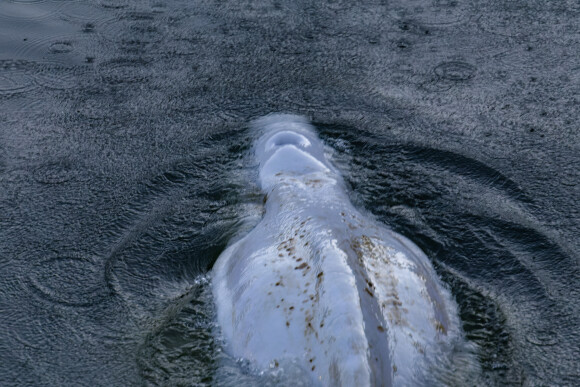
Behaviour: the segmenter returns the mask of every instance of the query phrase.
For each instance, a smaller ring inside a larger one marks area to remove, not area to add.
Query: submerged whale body
[[[254,128],[259,134],[254,151],[259,164],[259,184],[266,197],[264,217],[252,231],[231,245],[221,254],[213,268],[212,281],[218,319],[227,348],[235,356],[247,359],[258,369],[269,369],[291,361],[309,374],[314,385],[339,386],[368,386],[415,385],[436,359],[440,358],[452,342],[461,336],[456,307],[448,290],[442,286],[425,254],[412,242],[356,210],[349,200],[343,178],[325,156],[323,145],[308,122],[302,117],[287,115],[271,115],[257,121]]]

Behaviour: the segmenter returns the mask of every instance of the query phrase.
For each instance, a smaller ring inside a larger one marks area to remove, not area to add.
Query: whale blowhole
[[[272,149],[286,145],[291,145],[302,148],[307,148],[311,146],[311,142],[303,135],[292,131],[282,131],[277,133],[269,138],[265,145],[265,151],[271,151]]]

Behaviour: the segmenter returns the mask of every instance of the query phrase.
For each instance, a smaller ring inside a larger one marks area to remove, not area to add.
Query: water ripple
[[[101,258],[83,253],[65,253],[59,254],[57,253],[49,256],[33,265],[28,274],[29,289],[38,297],[48,302],[75,307],[90,307],[103,302],[108,295]]]
[[[33,174],[34,180],[41,184],[52,185],[62,184],[78,178],[80,172],[76,164],[69,160],[65,159],[63,160],[57,160],[43,164],[35,168]]]
[[[557,345],[559,342],[556,332],[552,330],[548,330],[544,329],[545,330],[539,330],[531,332],[526,335],[526,339],[532,344],[539,346],[550,346]]]
[[[434,73],[440,78],[446,80],[458,82],[463,81],[470,79],[475,75],[476,67],[468,63],[460,61],[450,61],[441,63],[434,68]]]
[[[54,4],[53,2],[35,1],[12,1],[8,2],[3,2],[0,14],[0,19],[6,19],[12,21],[16,19],[23,21],[36,21],[53,17],[57,14],[58,10],[64,6],[64,3],[60,4]]]
[[[111,9],[121,9],[125,8],[130,4],[130,0],[98,0],[98,3],[101,7]]]
[[[55,62],[39,62],[19,60],[0,60],[0,96],[10,96],[31,91],[41,86],[46,88],[63,90],[73,88],[80,84],[80,80],[90,69],[80,66],[68,66]]]
[[[156,385],[160,384],[177,385],[186,380],[188,385],[211,385],[216,366],[208,367],[219,354],[220,350],[213,334],[215,314],[211,294],[211,290],[206,277],[197,278],[192,287],[171,302],[148,334],[146,339],[138,351],[137,362],[141,373],[148,382]]]
[[[5,71],[0,74],[0,96],[6,96],[13,95],[21,93],[26,92],[34,88],[34,83],[32,77],[28,74],[17,71]]]
[[[36,82],[41,86],[51,89],[63,90],[70,89],[77,87],[81,84],[81,80],[86,78],[86,76],[91,72],[89,68],[81,66],[76,66],[74,67],[61,65],[57,63],[40,63],[34,74]]]
[[[112,85],[118,85],[130,83],[138,83],[147,82],[149,75],[147,71],[147,64],[149,63],[142,59],[118,58],[101,63],[98,67],[98,73],[105,83]]]
[[[467,22],[470,18],[471,13],[468,5],[464,2],[458,2],[454,0],[436,0],[432,2],[423,0],[408,0],[400,3],[389,11],[389,16],[398,21],[408,21],[417,23],[423,26],[436,27],[449,27]]]
[[[534,16],[519,10],[513,10],[511,11],[503,9],[501,11],[495,12],[485,12],[477,19],[477,23],[482,30],[494,34],[507,37],[517,37],[521,38],[534,34],[534,29],[529,27],[535,20]]]

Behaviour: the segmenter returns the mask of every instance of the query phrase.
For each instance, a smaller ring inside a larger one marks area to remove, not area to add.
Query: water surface
[[[283,384],[289,375],[255,375],[249,365],[224,355],[218,338],[206,274],[231,237],[248,229],[261,217],[262,199],[255,182],[256,167],[248,155],[252,140],[247,126],[252,119],[274,111],[306,115],[313,121],[348,184],[357,207],[415,242],[426,252],[458,303],[466,339],[476,347],[481,370],[474,385],[575,385],[580,378],[579,238],[580,154],[578,99],[580,92],[580,6],[575,2],[515,1],[371,1],[353,2],[266,1],[258,2],[93,0],[89,1],[8,1],[0,4],[0,336],[0,385],[150,385]]]

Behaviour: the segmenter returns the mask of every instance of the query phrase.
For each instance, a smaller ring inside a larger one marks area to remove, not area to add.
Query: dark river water
[[[248,128],[250,121],[273,111],[305,115],[313,122],[350,187],[352,201],[380,221],[416,242],[426,253],[457,301],[466,341],[474,348],[480,366],[472,385],[580,385],[580,3],[576,0],[457,1],[453,0],[334,1],[94,0],[5,0],[0,3],[0,386],[266,385],[288,384],[278,375],[256,375],[246,363],[227,356],[218,337],[208,272],[230,238],[254,225],[261,215],[263,198],[254,181],[256,166],[249,155],[252,142]]]

